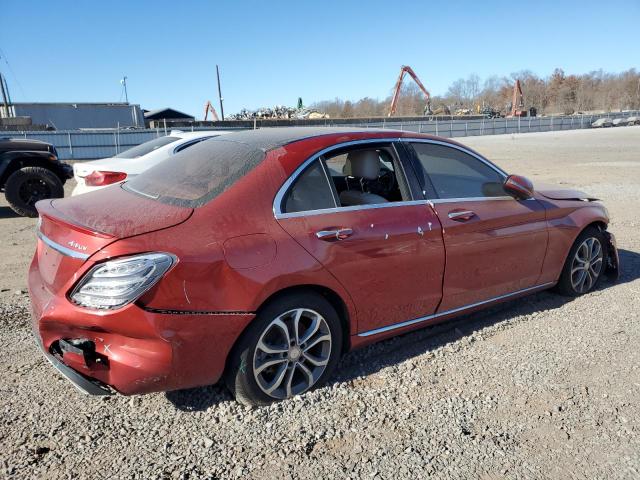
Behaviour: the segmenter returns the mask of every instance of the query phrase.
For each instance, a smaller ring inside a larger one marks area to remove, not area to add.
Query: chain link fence
[[[591,124],[599,118],[607,117],[612,119],[640,115],[640,111],[628,111],[624,112],[595,115],[581,115],[561,116],[465,119],[438,120],[438,118],[419,120],[402,120],[390,119],[347,122],[333,122],[329,119],[318,122],[317,126],[347,126],[365,128],[382,128],[431,134],[444,137],[456,137],[553,131],[591,128]],[[110,157],[132,147],[161,136],[167,135],[171,130],[162,129],[128,130],[90,131],[81,130],[46,132],[39,131],[11,132],[0,132],[0,137],[14,137],[40,140],[53,144],[62,160],[85,160]],[[210,130],[212,127],[188,128],[180,127],[181,131]],[[234,128],[216,128],[216,130],[238,130]]]

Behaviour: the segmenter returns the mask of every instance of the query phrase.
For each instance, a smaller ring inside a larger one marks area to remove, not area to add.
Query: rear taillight
[[[101,171],[95,171],[90,174],[84,177],[85,183],[88,186],[103,186],[119,182],[125,180],[127,176],[127,174],[123,172]]]
[[[98,264],[86,273],[70,295],[71,299],[75,304],[92,309],[115,309],[120,308],[136,300],[159,280],[177,260],[175,256],[165,253],[149,253],[109,261]]]

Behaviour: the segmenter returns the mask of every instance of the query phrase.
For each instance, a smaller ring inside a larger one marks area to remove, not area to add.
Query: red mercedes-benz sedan
[[[79,197],[39,202],[38,247],[28,274],[35,333],[43,352],[53,365],[85,392],[133,394],[208,385],[223,379],[240,402],[259,405],[297,395],[325,381],[348,350],[516,297],[552,287],[567,295],[580,295],[593,289],[607,270],[617,275],[618,257],[613,235],[607,232],[608,216],[605,207],[582,192],[532,186],[526,178],[506,173],[479,154],[451,140],[407,132],[316,128],[279,128],[235,133],[204,141],[125,183]]]

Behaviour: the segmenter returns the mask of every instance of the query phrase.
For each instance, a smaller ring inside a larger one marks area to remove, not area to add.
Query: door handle
[[[455,221],[467,221],[474,217],[475,215],[476,214],[472,211],[468,210],[454,210],[450,212],[449,211],[448,216],[449,218]]]
[[[341,229],[329,230],[323,230],[316,232],[316,238],[327,241],[332,240],[343,240],[347,238],[353,234],[353,230],[350,228],[339,228]]]

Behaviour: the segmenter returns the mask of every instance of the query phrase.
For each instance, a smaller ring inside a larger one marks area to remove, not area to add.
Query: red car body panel
[[[320,215],[286,218],[279,220],[284,229],[297,241],[349,291],[359,311],[352,317],[357,319],[357,326],[352,330],[359,333],[434,312],[440,302],[442,294],[442,277],[444,270],[444,248],[440,223],[433,211],[427,204],[363,210],[356,217],[349,211]],[[317,239],[316,232],[337,228],[349,228],[353,230],[353,237],[341,241],[333,240],[325,241]],[[394,215],[391,211],[401,207],[402,214]],[[395,276],[394,271],[403,273]]]
[[[344,320],[349,349],[385,338],[547,287],[556,282],[572,242],[583,228],[592,222],[608,223],[606,212],[600,204],[548,198],[538,193],[534,199],[520,201],[513,199],[470,202],[430,202],[420,199],[403,205],[275,219],[274,202],[277,192],[298,167],[315,153],[338,144],[362,140],[413,137],[460,145],[444,139],[404,132],[370,131],[343,131],[304,138],[268,148],[264,160],[215,199],[197,208],[176,207],[132,193],[116,186],[73,198],[39,203],[41,237],[29,271],[29,286],[36,334],[45,353],[90,380],[128,394],[184,388],[215,383],[223,374],[228,355],[239,337],[268,299],[290,289],[309,288],[331,293]],[[135,302],[117,310],[92,310],[75,305],[68,297],[77,283],[93,266],[105,260],[148,252],[169,252],[178,259],[162,279]],[[97,361],[88,362],[81,356],[56,350],[56,341],[81,338],[94,342]],[[319,240],[314,233],[334,227],[351,227],[353,235],[341,241]],[[456,209],[473,210],[474,216],[460,223],[447,216]]]
[[[538,280],[547,248],[548,236],[544,206],[535,200],[520,201],[510,198],[492,200],[436,203],[435,208],[442,222],[444,239],[446,246],[446,269],[442,302],[439,311],[445,311],[534,286]],[[461,210],[473,212],[473,217],[462,222],[449,218],[449,213]]]

